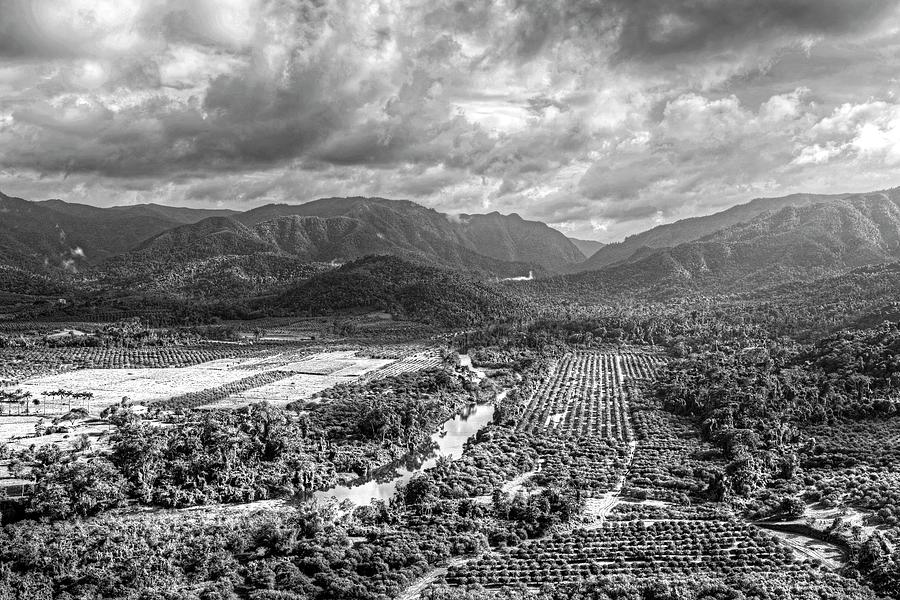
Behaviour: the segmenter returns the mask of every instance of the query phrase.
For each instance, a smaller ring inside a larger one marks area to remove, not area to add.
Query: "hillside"
[[[633,295],[659,298],[685,293],[707,294],[748,291],[782,283],[808,281],[836,274],[855,267],[889,262],[900,258],[900,189],[887,192],[851,196],[829,202],[787,207],[773,213],[768,211],[750,222],[731,226],[696,241],[656,251],[644,250],[643,256],[599,270],[533,283],[533,289],[548,291],[555,290],[568,294]]]
[[[181,226],[163,232],[145,241],[127,255],[129,261],[154,261],[162,259],[169,261],[212,257],[226,255],[247,255],[257,253],[278,252],[275,248],[259,237],[252,229],[229,217],[211,217],[195,223]]]
[[[840,274],[810,281],[786,283],[741,295],[739,300],[764,306],[770,311],[793,315],[795,331],[799,322],[807,321],[820,326],[839,328],[845,327],[860,328],[874,327],[885,321],[900,322],[900,261],[855,268]]]
[[[459,272],[417,264],[393,256],[373,256],[360,259],[333,270],[316,275],[287,291],[276,301],[276,305],[293,313],[307,315],[327,315],[363,311],[386,311],[397,317],[427,322],[448,327],[459,327],[482,323],[494,319],[506,319],[524,307],[523,302],[511,292]]]
[[[389,254],[430,258],[447,266],[476,267],[509,276],[526,274],[531,267],[552,272],[572,266],[581,260],[580,252],[564,235],[542,223],[524,220],[517,215],[486,214],[449,216],[409,201],[354,197],[322,199],[298,205],[275,204],[263,206],[235,216],[237,220],[249,226],[254,226],[288,217],[302,217],[290,223],[292,240],[299,236],[301,251],[322,260],[347,260],[370,254]],[[498,270],[501,266],[496,261],[504,263],[522,263],[523,271]],[[289,241],[292,253],[299,252],[297,241]],[[477,259],[476,254],[493,260],[489,262]],[[276,242],[282,247],[287,242]]]
[[[622,242],[606,245],[591,254],[587,260],[572,268],[572,272],[581,272],[601,269],[617,263],[645,256],[650,250],[677,246],[681,244],[698,240],[725,228],[750,221],[766,212],[774,212],[790,206],[802,207],[835,200],[849,196],[849,194],[829,195],[796,194],[777,198],[759,198],[714,214],[680,220],[674,223],[658,226],[644,232],[630,236]]]
[[[53,200],[41,202],[33,202],[0,194],[0,264],[31,270],[59,269],[74,272],[126,251],[140,241],[177,226],[198,221],[220,212],[147,205],[110,208],[102,208]]]
[[[104,287],[175,298],[232,301],[242,298],[248,298],[277,291],[290,284],[331,267],[327,264],[306,262],[294,257],[273,253],[260,252],[248,254],[229,254],[201,257],[134,261],[130,256],[116,257],[104,264],[103,268],[90,273],[94,281],[101,283]]]
[[[538,275],[566,270],[583,259],[578,249],[562,234],[544,224],[501,214],[449,216],[409,201],[374,198],[328,198],[297,205],[271,204],[240,213],[226,210],[204,210],[148,204],[102,208],[56,200],[36,202],[0,195],[0,264],[32,271],[79,272],[117,256],[127,256],[130,261],[157,261],[162,255],[171,261],[257,253],[284,254],[308,262],[342,262],[374,254],[390,254],[439,266],[476,271],[502,277],[522,276],[533,270]]]
[[[550,271],[559,271],[581,261],[583,255],[575,244],[561,233],[543,223],[522,219],[518,214],[502,215],[496,211],[486,214],[462,214],[454,221],[463,239],[463,244],[481,254],[505,261],[532,263],[543,267]]]
[[[123,260],[136,265],[146,262],[155,263],[162,257],[171,262],[221,256],[261,254],[290,257],[303,262],[342,262],[374,254],[392,255],[440,266],[503,276],[519,275],[533,267],[529,264],[507,262],[484,256],[452,242],[445,242],[417,231],[415,225],[404,226],[401,222],[391,225],[389,215],[385,218],[388,226],[380,231],[369,222],[344,216],[328,217],[286,215],[257,223],[252,219],[243,219],[252,225],[247,225],[232,217],[215,217],[166,231],[146,241],[133,251],[124,255]]]

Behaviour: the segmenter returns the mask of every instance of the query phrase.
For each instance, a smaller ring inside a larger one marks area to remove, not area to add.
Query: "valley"
[[[895,318],[898,280],[889,216],[897,199],[892,194],[776,200],[650,236],[679,242],[669,249],[648,247],[603,269],[571,274],[576,254],[555,265],[509,261],[495,248],[461,270],[425,248],[311,256],[284,250],[281,219],[363,219],[386,210],[425,215],[410,204],[354,199],[199,218],[156,234],[140,247],[69,273],[15,266],[16,286],[0,299],[0,563],[0,592],[10,597],[134,598],[518,600],[629,598],[879,599],[896,596],[900,570],[897,453],[900,332]],[[455,232],[456,256],[490,248],[499,228],[544,230],[497,215],[467,217]],[[833,228],[832,217],[867,212],[880,231],[861,247],[858,227]],[[810,241],[825,229],[833,234],[828,243]]]
[[[416,0],[0,0],[0,600],[900,600],[900,0]]]

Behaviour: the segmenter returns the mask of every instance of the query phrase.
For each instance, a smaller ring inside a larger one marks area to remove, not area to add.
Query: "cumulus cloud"
[[[820,191],[836,182],[892,185],[900,161],[896,71],[900,46],[896,1],[723,0],[576,0],[418,1],[406,0],[115,0],[11,0],[0,4],[0,189],[30,198],[56,197],[99,204],[151,201],[242,208],[273,201],[303,201],[319,196],[367,194],[411,198],[451,214],[498,210],[551,221],[571,233],[611,240],[659,222],[714,210],[759,194]]]

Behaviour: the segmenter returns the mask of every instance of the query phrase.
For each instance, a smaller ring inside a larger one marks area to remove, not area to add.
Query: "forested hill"
[[[168,207],[151,204],[105,208],[52,200],[41,202],[32,202],[0,193],[0,265],[31,270],[49,270],[76,271],[126,251],[141,241],[175,227],[231,212]]]
[[[516,261],[536,264],[552,272],[561,270],[582,261],[583,255],[575,243],[558,231],[541,222],[525,220],[517,214],[503,215],[495,211],[487,214],[462,214],[452,219],[466,246],[482,254],[504,261]]]
[[[110,263],[125,262],[133,265],[154,264],[166,259],[174,269],[179,267],[179,261],[206,258],[253,255],[290,258],[309,263],[353,260],[368,255],[391,255],[439,266],[502,276],[517,276],[539,267],[529,263],[507,262],[479,254],[457,243],[429,236],[426,229],[418,229],[413,225],[405,226],[401,217],[395,220],[384,214],[384,232],[360,220],[343,216],[325,217],[286,215],[251,225],[231,217],[212,218],[163,232]]]
[[[241,213],[224,210],[201,210],[153,205],[143,205],[102,208],[59,201],[32,202],[0,195],[0,265],[44,273],[77,273],[115,257],[125,257],[130,262],[207,258],[258,253],[281,254],[306,262],[348,261],[372,254],[389,254],[451,268],[479,271],[503,277],[562,272],[583,260],[583,255],[566,236],[544,224],[494,212],[486,215],[447,215],[412,202],[379,198],[328,198],[297,205],[271,204]]]
[[[849,194],[827,195],[803,194],[795,194],[777,198],[759,198],[714,214],[680,220],[671,224],[661,225],[641,233],[627,237],[623,242],[605,245],[597,250],[586,260],[572,269],[575,272],[598,270],[625,261],[633,260],[642,256],[653,250],[676,246],[701,239],[722,229],[753,220],[764,213],[777,211],[787,207],[802,207],[837,200],[849,196]]]
[[[495,212],[484,215],[447,215],[409,201],[355,197],[351,198],[328,198],[297,205],[278,204],[268,205],[237,215],[236,219],[245,224],[259,228],[265,225],[273,239],[282,239],[305,252],[317,255],[319,260],[349,260],[373,253],[431,257],[439,264],[450,267],[488,267],[499,274],[511,276],[511,272],[498,273],[499,262],[529,264],[541,270],[556,271],[572,266],[582,260],[582,256],[573,243],[561,233],[540,222],[525,220],[515,214],[505,216]]]
[[[623,295],[652,298],[663,298],[686,293],[712,294],[753,291],[764,287],[791,282],[811,281],[861,266],[890,262],[900,258],[900,189],[887,192],[855,196],[798,207],[790,206],[773,213],[764,213],[752,221],[728,227],[697,241],[655,251],[646,250],[642,257],[595,271],[534,282],[531,287],[536,290],[602,298]]]
[[[786,326],[793,334],[814,327],[829,330],[844,328],[865,328],[875,326],[885,321],[900,322],[900,262],[855,268],[844,273],[808,282],[793,282],[742,294],[740,299],[782,315]]]
[[[444,326],[457,327],[487,322],[494,319],[507,319],[521,312],[527,306],[514,292],[458,272],[419,264],[391,256],[370,256],[348,263],[339,268],[309,278],[283,294],[276,302],[281,309],[304,315],[338,314],[357,311],[382,310],[397,316]]]

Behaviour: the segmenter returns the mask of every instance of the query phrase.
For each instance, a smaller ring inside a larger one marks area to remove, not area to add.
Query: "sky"
[[[498,211],[541,220],[575,237],[612,242],[662,223],[714,212],[753,198],[801,192],[829,193],[877,190],[900,185],[900,2],[883,0],[383,0],[1,0],[0,5],[0,192],[32,199],[55,198],[103,206],[152,202],[182,206],[245,209],[272,202],[297,203],[321,197],[358,195],[408,199],[450,214]]]

